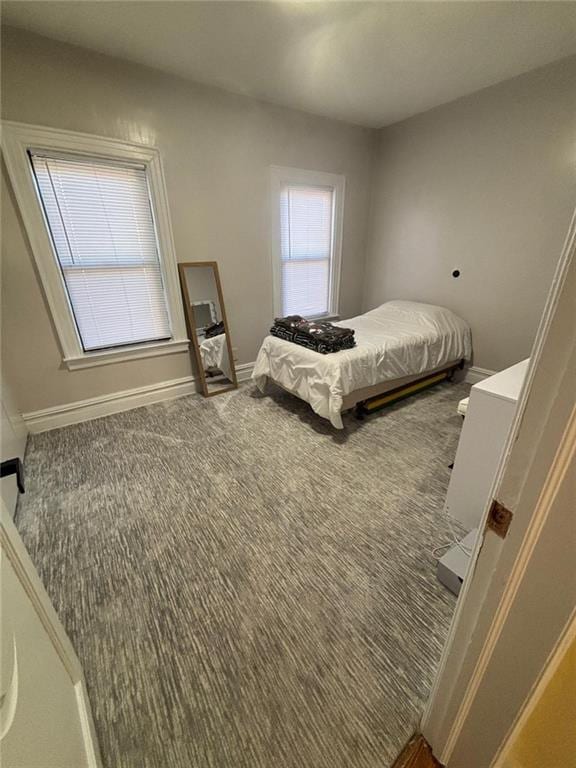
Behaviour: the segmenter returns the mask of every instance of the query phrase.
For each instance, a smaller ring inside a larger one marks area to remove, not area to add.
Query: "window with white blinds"
[[[280,203],[280,231],[282,315],[298,314],[307,317],[328,314],[330,306],[330,281],[333,233],[333,200],[334,192],[333,188],[296,185],[284,185],[281,190]]]
[[[274,312],[275,316],[300,315],[307,318],[317,318],[337,315],[340,271],[341,237],[345,178],[337,174],[273,166],[271,172],[273,202],[272,243],[274,262]]]
[[[170,339],[172,335],[158,247],[158,241],[152,209],[146,167],[142,165],[30,150],[29,155],[54,251],[64,282],[83,350],[91,351]]]

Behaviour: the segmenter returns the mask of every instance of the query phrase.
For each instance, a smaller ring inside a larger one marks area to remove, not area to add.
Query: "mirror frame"
[[[231,338],[227,319],[217,261],[197,261],[195,262],[178,262],[178,268],[188,331],[192,345],[200,382],[202,394],[206,397],[212,397],[238,388],[236,368],[233,356]],[[186,277],[184,270],[195,267],[211,267],[215,278],[218,298],[221,312],[221,318],[224,324],[224,330],[226,337],[227,348],[233,377],[231,384],[213,392],[209,392],[201,357],[197,334],[194,310],[191,304]]]

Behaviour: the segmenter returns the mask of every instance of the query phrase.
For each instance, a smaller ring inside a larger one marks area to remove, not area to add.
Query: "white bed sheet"
[[[261,391],[265,391],[266,381],[270,378],[309,403],[317,414],[327,419],[337,428],[343,428],[341,413],[343,397],[357,389],[375,385],[385,381],[427,372],[452,361],[471,358],[471,333],[467,323],[448,309],[437,306],[399,300],[388,302],[367,313],[335,324],[355,330],[356,348],[324,355],[287,341],[271,336],[265,338],[257,358],[252,377]]]
[[[232,380],[231,368],[229,359],[226,334],[224,333],[204,340],[200,343],[200,353],[204,369],[213,368],[218,368],[230,380]]]

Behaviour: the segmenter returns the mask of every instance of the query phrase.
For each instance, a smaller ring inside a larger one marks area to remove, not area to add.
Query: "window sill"
[[[188,350],[189,339],[181,339],[151,344],[120,348],[116,350],[109,350],[85,353],[78,356],[64,358],[64,365],[71,371],[99,366],[164,355],[184,352]]]
[[[305,320],[314,321],[336,321],[340,320],[339,314],[335,313],[329,313],[325,314],[311,316],[307,316]]]

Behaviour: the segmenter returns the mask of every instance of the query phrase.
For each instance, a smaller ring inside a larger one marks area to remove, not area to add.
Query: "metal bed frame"
[[[367,415],[372,413],[443,381],[452,381],[457,371],[463,369],[465,360],[454,361],[439,368],[414,376],[410,376],[388,381],[375,386],[355,391],[343,398],[342,412],[354,408],[356,418],[362,419]]]

